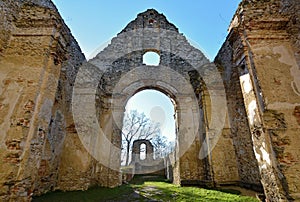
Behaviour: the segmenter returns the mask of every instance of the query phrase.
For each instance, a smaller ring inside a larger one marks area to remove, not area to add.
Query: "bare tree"
[[[167,137],[162,135],[156,135],[151,141],[155,149],[155,158],[163,158],[167,156],[169,154],[174,151],[175,147],[175,141],[168,141]]]
[[[147,118],[144,113],[140,113],[135,110],[131,110],[129,113],[125,113],[125,117],[124,117],[122,133],[123,141],[126,145],[123,145],[122,149],[125,149],[125,155],[126,160],[125,165],[129,165],[129,161],[130,149],[134,140],[141,139],[145,139],[150,140],[157,135],[160,134],[160,127],[159,123],[156,123]]]

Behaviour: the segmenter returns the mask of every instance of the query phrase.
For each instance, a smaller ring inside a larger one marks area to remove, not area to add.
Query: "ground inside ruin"
[[[33,198],[33,202],[50,201],[98,201],[121,202],[128,202],[143,201],[147,202],[154,201],[226,201],[240,201],[255,202],[259,201],[257,197],[260,193],[254,192],[254,191],[234,186],[227,186],[216,189],[207,189],[193,186],[189,187],[181,187],[171,183],[162,177],[147,175],[141,175],[139,176],[135,176],[133,180],[129,183],[124,183],[123,185],[116,188],[111,188],[93,187],[86,191],[59,192],[59,191],[51,192],[41,196]]]

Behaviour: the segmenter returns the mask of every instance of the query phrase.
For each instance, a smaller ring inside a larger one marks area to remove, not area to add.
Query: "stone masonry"
[[[64,22],[51,0],[6,0],[0,2],[0,95],[0,201],[30,201],[32,196],[55,190],[85,190],[92,186],[116,187],[122,183],[120,168],[121,132],[126,102],[136,93],[145,89],[155,89],[167,95],[174,101],[176,124],[176,148],[167,169],[172,169],[173,182],[182,185],[220,186],[225,185],[236,185],[263,192],[268,201],[300,201],[300,67],[300,3],[296,0],[242,0],[229,27],[229,33],[213,63],[191,44],[165,16],[152,9],[139,14],[94,58],[87,62],[71,32]],[[160,57],[160,63],[156,66],[143,65],[143,55],[150,51],[156,52]]]
[[[252,145],[260,172],[261,181],[268,201],[275,201],[300,200],[299,196],[299,171],[300,167],[299,160],[299,132],[298,111],[300,99],[299,95],[300,82],[299,55],[300,51],[299,40],[300,27],[299,14],[299,1],[256,1],[244,0],[240,5],[233,19],[229,29],[229,34],[215,61],[223,72],[225,85],[228,93],[233,91],[232,85],[237,87],[236,93],[230,93],[228,101],[235,99],[240,100],[234,105],[229,106],[230,116],[247,118],[245,128],[251,132],[248,138],[249,145]]]
[[[164,158],[154,158],[154,147],[151,142],[150,140],[140,139],[139,140],[135,140],[133,143],[132,150],[132,156],[130,165],[134,171],[134,174],[143,174],[160,175],[164,176],[165,174],[165,162]],[[141,159],[141,147],[144,143],[145,147],[145,159]]]

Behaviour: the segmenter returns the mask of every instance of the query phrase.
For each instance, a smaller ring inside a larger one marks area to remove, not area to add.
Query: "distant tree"
[[[158,158],[162,158],[166,155],[165,152],[167,145],[167,138],[165,136],[157,135],[153,138],[152,143],[154,147],[155,158],[157,159]]]
[[[131,110],[129,113],[125,113],[125,117],[124,117],[122,133],[123,141],[122,149],[123,149],[125,157],[125,165],[129,165],[130,149],[134,140],[142,139],[146,139],[151,141],[153,138],[160,134],[160,127],[159,123],[156,123],[147,118],[144,113],[140,113],[135,110]]]
[[[163,158],[167,156],[169,154],[174,151],[175,146],[175,142],[173,141],[168,141],[167,137],[162,135],[156,135],[151,141],[154,147],[155,158]]]

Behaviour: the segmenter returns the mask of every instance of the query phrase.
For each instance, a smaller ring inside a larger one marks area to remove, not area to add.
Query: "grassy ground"
[[[242,196],[230,193],[225,193],[231,190],[220,191],[204,189],[195,187],[180,187],[170,183],[160,178],[152,178],[140,176],[134,179],[130,184],[121,186],[113,189],[96,187],[86,191],[64,192],[52,192],[33,199],[34,202],[77,202],[81,202],[85,201],[90,202],[99,202],[101,201],[116,202],[149,201],[181,201],[192,202],[196,201],[211,202],[234,201],[235,202],[257,202],[258,200],[254,198]]]

